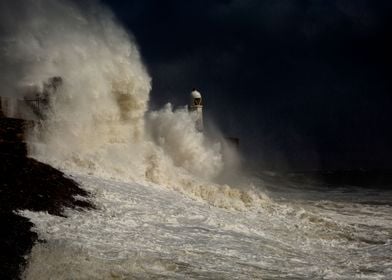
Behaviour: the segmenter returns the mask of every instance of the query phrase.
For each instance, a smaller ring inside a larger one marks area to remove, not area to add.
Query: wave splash
[[[213,183],[214,178],[218,177],[226,167],[221,142],[211,140],[195,129],[194,121],[185,109],[173,110],[170,104],[158,111],[148,111],[148,104],[151,85],[151,79],[142,61],[133,37],[122,28],[111,12],[98,2],[89,1],[82,4],[71,1],[26,1],[18,0],[1,2],[1,39],[3,47],[0,58],[5,74],[0,79],[1,91],[14,98],[23,98],[27,91],[43,91],[49,78],[61,77],[62,84],[50,96],[44,118],[28,134],[29,152],[31,156],[65,170],[90,174],[127,181],[147,181],[171,187],[220,205],[216,197],[229,193],[229,200],[239,200],[241,205],[248,205],[253,194]],[[18,21],[13,20],[17,15]]]

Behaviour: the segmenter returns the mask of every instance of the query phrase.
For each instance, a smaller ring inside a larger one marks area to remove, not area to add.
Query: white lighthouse
[[[202,132],[203,130],[203,105],[201,93],[195,89],[193,89],[191,93],[190,103],[189,110],[195,119],[195,126],[198,131]]]

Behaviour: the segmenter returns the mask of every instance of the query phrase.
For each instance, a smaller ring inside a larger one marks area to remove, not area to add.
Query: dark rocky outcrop
[[[0,279],[19,279],[20,273],[23,269],[26,262],[25,256],[29,253],[33,245],[37,240],[37,235],[31,231],[32,224],[25,218],[17,215],[16,211],[26,209],[34,211],[46,211],[51,214],[62,216],[64,207],[90,208],[94,207],[88,202],[75,199],[76,195],[87,197],[89,193],[78,187],[77,183],[69,178],[65,177],[63,173],[47,165],[27,157],[26,152],[26,146],[23,140],[23,134],[25,130],[31,123],[22,120],[0,117],[0,222],[2,226],[0,233]]]

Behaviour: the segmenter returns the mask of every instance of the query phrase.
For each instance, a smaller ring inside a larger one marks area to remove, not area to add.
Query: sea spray
[[[174,111],[170,103],[161,110],[148,114],[148,122],[150,133],[155,143],[160,146],[173,161],[175,165],[183,167],[195,175],[207,178],[211,178],[217,175],[223,169],[223,163],[220,143],[216,141],[210,148],[206,148],[204,141],[206,141],[203,133],[197,131],[195,127],[195,122],[185,107]]]
[[[92,193],[98,209],[90,211],[67,210],[67,219],[40,212],[23,211],[24,215],[34,223],[40,239],[47,242],[35,245],[24,275],[25,279],[158,279],[233,279],[391,279],[391,238],[392,228],[390,203],[377,203],[381,196],[390,198],[390,194],[376,191],[374,206],[369,203],[369,192],[357,192],[353,189],[313,189],[308,186],[282,187],[282,191],[274,194],[280,198],[284,192],[288,198],[278,203],[248,188],[241,189],[229,179],[229,185],[213,183],[228,168],[221,144],[194,130],[191,118],[184,109],[174,110],[168,106],[156,112],[148,112],[150,80],[133,40],[116,22],[112,15],[101,6],[76,3],[68,1],[30,0],[0,1],[0,61],[2,72],[0,83],[0,94],[20,98],[25,87],[42,89],[49,78],[60,76],[63,82],[51,99],[46,116],[29,134],[30,155],[63,169],[84,188]],[[234,211],[207,206],[204,201],[222,207],[241,209],[257,204],[262,206],[246,212]],[[309,199],[304,198],[303,193],[309,194]]]
[[[148,112],[148,107],[151,79],[141,61],[141,57],[133,38],[119,25],[110,11],[94,0],[81,3],[70,1],[25,1],[17,0],[2,2],[1,37],[2,46],[0,58],[5,78],[1,91],[14,98],[23,97],[23,88],[35,88],[40,91],[51,77],[61,77],[62,83],[50,97],[45,115],[28,134],[29,152],[31,156],[65,170],[81,173],[87,173],[123,181],[151,181],[209,201],[218,206],[230,207],[231,201],[238,201],[241,206],[250,204],[252,195],[225,185],[214,184],[213,180],[219,176],[225,168],[221,142],[210,139],[195,129],[194,121],[185,108],[175,110],[169,105],[155,112]],[[15,22],[10,15],[19,18]]]

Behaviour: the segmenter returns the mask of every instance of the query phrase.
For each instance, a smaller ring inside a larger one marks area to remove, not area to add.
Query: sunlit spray
[[[141,61],[140,55],[132,37],[116,21],[111,13],[94,1],[4,0],[0,2],[0,61],[2,72],[0,76],[0,94],[17,99],[24,96],[26,87],[43,93],[45,84],[53,77],[62,77],[62,84],[50,97],[46,114],[28,134],[29,155],[62,169],[93,194],[91,198],[98,208],[91,211],[66,210],[67,218],[54,216],[43,212],[25,211],[24,215],[31,219],[41,241],[34,247],[24,279],[153,279],[160,278],[179,279],[200,278],[223,279],[327,279],[380,278],[391,279],[391,238],[390,199],[386,198],[384,204],[368,205],[368,201],[380,199],[380,193],[366,191],[356,204],[356,193],[334,189],[325,196],[325,190],[296,184],[294,188],[283,186],[275,193],[278,203],[257,191],[241,188],[228,176],[218,184],[215,180],[227,170],[227,159],[235,167],[235,150],[230,158],[224,155],[222,141],[210,138],[195,127],[195,121],[185,107],[174,110],[170,104],[157,111],[148,111],[151,79]],[[217,206],[231,208],[227,211],[209,206],[205,201]],[[175,189],[185,195],[171,191],[167,188]],[[249,210],[242,213],[231,209]],[[311,199],[306,200],[303,194],[308,194]],[[190,93],[184,92],[185,99]]]
[[[112,13],[94,0],[82,3],[69,1],[28,1],[16,0],[1,4],[1,37],[2,47],[0,57],[3,74],[0,81],[2,95],[21,98],[24,93],[19,88],[33,87],[42,92],[45,85],[52,77],[61,77],[62,83],[50,97],[45,115],[28,134],[28,148],[31,156],[67,171],[89,174],[126,181],[146,181],[164,185],[209,201],[215,204],[230,207],[231,201],[239,200],[242,206],[241,194],[227,186],[212,183],[225,168],[220,142],[209,140],[202,132],[202,118],[198,119],[196,128],[194,116],[185,109],[173,110],[170,104],[155,112],[148,111],[148,104],[151,87],[151,79],[141,61],[140,54],[134,40],[117,22]],[[200,103],[194,104],[197,112],[201,112],[201,95],[195,97]],[[224,200],[228,191],[234,192]]]

